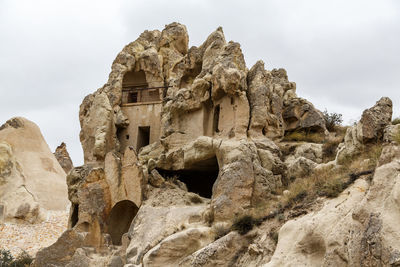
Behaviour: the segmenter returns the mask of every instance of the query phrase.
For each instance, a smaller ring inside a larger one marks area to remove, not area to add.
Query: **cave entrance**
[[[143,126],[145,127],[139,126],[138,129],[137,146],[137,152],[139,152],[140,148],[141,148],[150,144],[150,126]]]
[[[72,228],[77,224],[79,217],[79,204],[72,204],[72,208],[71,221],[71,228]]]
[[[127,200],[123,200],[115,204],[111,211],[107,221],[108,227],[108,232],[111,237],[113,245],[121,245],[121,241],[122,235],[128,231],[130,226],[133,219],[136,215],[138,211],[138,207],[131,201]]]
[[[216,157],[202,161],[195,164],[189,169],[175,171],[158,169],[158,172],[165,178],[171,177],[175,177],[182,182],[186,184],[188,191],[195,193],[203,197],[207,198],[211,198],[213,186],[215,182],[218,177],[219,170],[218,163]]]

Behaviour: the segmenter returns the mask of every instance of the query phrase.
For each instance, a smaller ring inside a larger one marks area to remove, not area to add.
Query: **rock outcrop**
[[[69,171],[73,168],[73,164],[66,147],[66,145],[63,141],[56,149],[56,150],[54,153],[54,155],[61,166],[65,172],[65,173],[69,173]]]
[[[65,183],[65,174],[44,140],[39,128],[29,120],[22,118],[14,118],[9,120],[0,127],[0,202],[4,207],[5,211],[3,216],[7,219],[22,219],[30,222],[34,222],[40,219],[40,214],[48,210],[65,210],[68,204],[67,193],[67,187]]]
[[[248,71],[239,43],[225,41],[222,28],[217,28],[200,47],[188,47],[188,34],[184,25],[172,22],[162,31],[146,31],[135,41],[127,45],[114,60],[108,80],[104,86],[85,98],[80,106],[81,140],[86,165],[73,168],[67,178],[69,199],[72,204],[68,230],[56,244],[39,253],[34,266],[41,266],[49,256],[53,265],[60,266],[82,262],[88,265],[111,264],[118,266],[213,266],[308,265],[312,266],[387,263],[393,262],[397,252],[396,236],[388,233],[398,230],[390,222],[388,201],[396,202],[395,187],[386,189],[383,197],[376,194],[385,182],[394,183],[398,173],[396,144],[382,155],[381,164],[373,179],[376,183],[371,186],[367,180],[359,180],[337,198],[330,200],[317,200],[324,204],[310,214],[298,207],[290,215],[281,230],[276,248],[272,236],[264,232],[279,229],[286,217],[278,219],[279,213],[272,211],[258,221],[249,222],[260,228],[242,236],[230,226],[250,210],[255,211],[291,194],[285,188],[293,181],[305,179],[317,169],[339,169],[347,157],[360,153],[363,146],[382,141],[391,117],[391,101],[384,97],[372,108],[366,111],[358,124],[347,131],[345,142],[340,145],[336,161],[323,162],[323,144],[296,143],[283,152],[278,145],[287,133],[328,135],[324,117],[309,101],[296,96],[296,84],[289,81],[285,69],[266,70],[263,62],[259,61]],[[372,243],[379,243],[389,254],[371,247]],[[303,199],[308,194],[301,191],[293,202]],[[290,204],[277,206],[279,211],[291,208]],[[377,215],[382,206],[387,207],[388,213]],[[65,252],[57,249],[63,244],[70,244]],[[355,209],[361,201],[363,209]],[[336,223],[339,229],[331,228]]]
[[[283,225],[279,232],[279,241],[272,260],[264,266],[289,266],[294,265],[317,266],[396,266],[400,261],[400,245],[398,237],[400,230],[396,220],[400,216],[398,199],[400,171],[400,158],[398,154],[392,161],[377,168],[370,184],[362,178],[358,180],[337,198],[325,202],[321,210],[306,215],[298,219],[290,221]],[[380,158],[386,158],[385,151]],[[396,148],[385,148],[391,150]]]
[[[385,128],[391,124],[392,112],[392,102],[388,97],[383,97],[372,107],[364,111],[360,120],[356,125],[348,128],[345,137],[344,143],[339,146],[339,151],[335,160],[340,164],[345,162],[348,158],[361,153],[363,148],[370,143],[375,143],[383,140],[384,136]]]

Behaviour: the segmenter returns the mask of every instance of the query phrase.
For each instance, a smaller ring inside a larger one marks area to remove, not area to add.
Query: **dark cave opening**
[[[127,200],[123,200],[115,204],[111,211],[107,221],[108,227],[108,232],[111,237],[113,245],[121,245],[121,241],[122,235],[128,231],[132,221],[136,215],[138,211],[138,207],[131,201]]]
[[[189,169],[181,170],[168,170],[156,169],[165,179],[175,177],[182,182],[186,184],[189,192],[192,192],[206,198],[211,198],[213,186],[215,182],[218,177],[219,170],[218,163],[216,157],[197,163]]]
[[[79,204],[72,204],[72,208],[71,221],[71,228],[72,228],[77,224],[79,217]]]

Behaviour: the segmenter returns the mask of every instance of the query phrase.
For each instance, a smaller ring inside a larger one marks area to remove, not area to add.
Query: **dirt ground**
[[[10,250],[13,256],[17,256],[23,249],[33,257],[35,257],[37,251],[54,243],[63,232],[67,229],[68,215],[68,211],[49,211],[43,222],[35,224],[24,223],[8,222],[0,223],[0,249]]]

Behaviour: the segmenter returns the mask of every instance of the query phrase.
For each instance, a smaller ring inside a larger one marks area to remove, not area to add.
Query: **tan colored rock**
[[[52,246],[43,249],[38,252],[34,261],[32,265],[36,267],[59,266],[64,266],[73,259],[74,254],[76,249],[84,245],[84,235],[80,234],[73,230],[67,230]]]
[[[392,111],[392,101],[386,97],[382,97],[375,105],[369,109],[364,110],[362,117],[356,125],[348,128],[345,136],[344,143],[340,144],[338,148],[338,152],[335,160],[338,164],[342,164],[347,158],[359,154],[367,143],[375,142],[375,143],[383,141],[385,128],[391,123]],[[387,136],[386,139],[390,137]]]
[[[230,233],[210,244],[197,251],[191,255],[185,258],[180,264],[182,266],[232,266],[232,263],[235,262],[236,253],[248,245],[247,240],[235,232],[230,232]]]
[[[292,161],[300,157],[302,157],[312,161],[316,163],[322,163],[323,152],[322,149],[323,145],[322,144],[308,143],[304,143],[304,144],[297,145],[293,154],[286,158],[286,161]]]
[[[178,23],[171,23],[163,30],[145,31],[138,39],[124,47],[113,62],[108,81],[105,85],[84,99],[80,107],[81,141],[85,157],[85,166],[74,168],[68,175],[69,198],[72,203],[69,228],[84,236],[85,246],[94,247],[98,251],[107,251],[107,246],[118,246],[118,252],[105,252],[102,260],[79,250],[74,253],[74,261],[90,259],[90,263],[136,266],[180,265],[185,266],[230,266],[236,264],[265,264],[269,259],[275,246],[265,233],[255,232],[244,237],[231,233],[213,242],[210,227],[212,223],[230,223],[239,216],[271,199],[279,199],[278,193],[290,182],[288,178],[299,178],[312,172],[314,168],[335,168],[338,161],[322,165],[322,144],[293,144],[294,149],[282,152],[276,144],[288,132],[301,131],[326,133],[324,116],[310,102],[296,96],[296,84],[288,80],[287,72],[283,69],[265,70],[264,63],[259,61],[248,71],[239,43],[226,42],[222,28],[217,28],[200,47],[188,47],[187,27]],[[341,254],[343,233],[330,235],[334,224],[344,216],[347,224],[353,204],[364,198],[354,190],[367,190],[367,184],[359,181],[350,190],[350,195],[342,194],[339,199],[326,201],[327,205],[336,212],[321,209],[321,230],[315,221],[304,223],[304,232],[295,227],[282,230],[282,242],[296,241],[297,246],[287,244],[288,249],[298,249],[286,252],[291,264],[321,264],[322,259],[334,266],[340,263],[335,253]],[[383,99],[381,104],[366,112],[358,126],[349,130],[337,156],[342,159],[357,152],[364,144],[364,136],[375,135],[381,139],[382,126],[378,120],[386,121],[389,102]],[[360,245],[375,242],[379,235],[369,235],[367,229],[377,229],[382,218],[367,212],[358,212],[357,218],[363,218],[362,226],[351,224],[351,229],[367,240]],[[381,164],[392,161],[397,157],[397,149],[386,149]],[[285,247],[279,245],[271,264],[287,264],[276,253],[286,253]],[[254,235],[259,235],[247,250]]]
[[[84,154],[85,162],[96,162],[104,159],[108,151],[110,151],[115,144],[115,127],[113,123],[113,111],[108,98],[105,93],[94,95],[93,101],[88,108],[82,103],[80,112],[81,128],[80,138],[83,148],[84,146]]]
[[[400,124],[396,124],[398,125],[390,125],[386,126],[384,130],[384,134],[383,138],[384,142],[397,142],[396,139],[396,137],[399,138],[398,136],[400,136]]]
[[[364,111],[357,127],[358,128],[357,135],[358,140],[364,143],[381,140],[383,139],[384,128],[391,123],[392,113],[392,101],[387,97],[383,97],[371,108]]]
[[[120,201],[125,200],[130,200],[138,207],[140,207],[142,201],[144,184],[144,179],[142,171],[138,165],[137,158],[135,151],[130,148],[126,148],[122,161],[115,153],[111,152],[108,153],[105,159],[105,176],[110,192],[112,205],[114,205]]]
[[[307,131],[327,133],[325,122],[322,112],[314,108],[312,104],[306,100],[301,98],[289,98],[285,103],[283,114],[283,118],[285,122],[285,131]]]
[[[73,164],[66,147],[66,145],[63,141],[60,146],[57,147],[55,153],[54,151],[54,155],[61,166],[65,172],[66,173],[67,173],[73,168]]]
[[[66,209],[68,204],[67,193],[67,187],[65,184],[65,173],[47,145],[38,127],[32,122],[23,118],[12,118],[0,127],[0,201],[5,207],[6,213],[4,218],[13,218],[24,219],[28,221],[33,222],[40,218],[40,212],[48,210],[62,210]]]
[[[212,231],[210,227],[201,227],[197,228],[190,228],[169,236],[148,252],[144,255],[143,264],[146,266],[164,266],[168,265],[173,266],[180,266],[181,259],[187,256],[209,244],[214,241],[213,238]]]
[[[313,161],[304,157],[301,156],[287,163],[287,176],[290,177],[294,178],[299,177],[303,177],[308,175],[312,173],[313,169],[316,168],[317,164]]]
[[[181,206],[159,207],[153,207],[150,205],[142,205],[130,229],[129,234],[131,240],[126,252],[128,263],[136,264],[136,265],[140,264],[147,253],[161,241],[179,230],[182,225],[190,224],[193,219],[200,216],[205,211],[205,206]]]
[[[364,179],[358,179],[351,187],[347,189],[337,198],[326,201],[322,209],[286,223],[279,232],[279,239],[277,248],[272,259],[266,266],[288,266],[295,265],[318,266],[391,266],[398,262],[400,247],[398,233],[400,233],[399,226],[396,222],[399,215],[398,190],[398,182],[400,166],[399,156],[397,154],[392,161],[376,169],[370,186]],[[391,150],[387,149],[381,157],[385,157]]]

